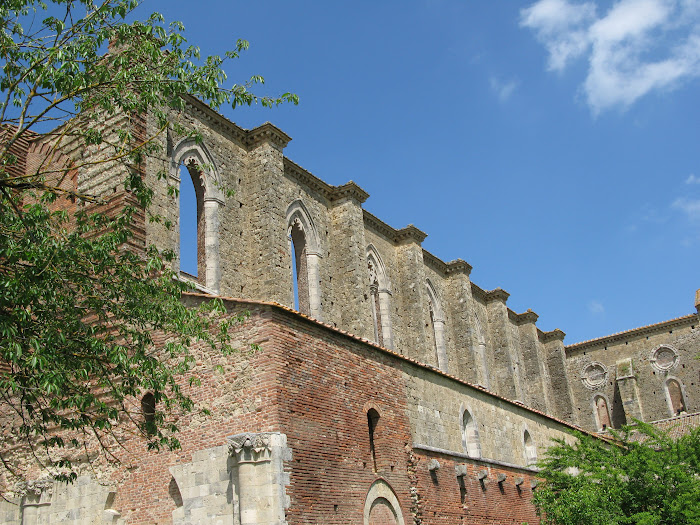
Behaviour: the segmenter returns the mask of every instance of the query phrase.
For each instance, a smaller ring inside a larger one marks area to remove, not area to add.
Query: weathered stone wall
[[[671,408],[666,381],[676,378],[682,389],[685,401],[685,412],[692,413],[700,411],[700,400],[697,395],[700,364],[697,357],[700,353],[700,322],[696,314],[673,320],[566,347],[567,370],[581,426],[594,431],[600,428],[594,405],[597,396],[602,396],[607,402],[613,427],[625,422],[632,423],[633,416],[648,421],[662,420],[676,415]]]

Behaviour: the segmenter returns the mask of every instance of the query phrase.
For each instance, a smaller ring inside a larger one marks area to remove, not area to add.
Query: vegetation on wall
[[[191,345],[202,344],[228,352],[232,351],[229,329],[241,319],[227,314],[220,300],[207,301],[197,308],[186,308],[180,294],[190,288],[171,270],[174,254],[136,245],[133,224],[144,211],[152,221],[161,219],[148,211],[152,192],[142,178],[144,158],[158,153],[158,143],[139,126],[139,118],[148,111],[155,121],[155,136],[172,127],[179,133],[186,132],[166,116],[184,108],[183,95],[195,95],[216,109],[222,105],[297,103],[296,96],[287,93],[277,98],[258,97],[248,90],[262,78],[224,88],[223,61],[237,57],[249,44],[239,40],[225,57],[200,58],[198,48],[187,44],[181,23],[167,24],[157,12],[143,21],[131,21],[139,0],[8,0],[0,3],[0,408],[3,439],[0,454],[5,488],[36,466],[62,481],[76,478],[76,454],[83,449],[82,462],[96,451],[110,456],[128,427],[141,434],[151,448],[177,448],[177,416],[195,409],[182,380],[192,365]],[[97,195],[81,192],[73,181],[76,173],[92,169],[109,170],[123,180],[127,205],[114,210]],[[34,140],[41,141],[44,160],[28,170],[23,157]],[[140,400],[147,393],[153,394],[146,415]],[[65,151],[72,151],[71,162],[57,162]],[[156,346],[153,334],[165,334],[165,343]]]
[[[576,442],[570,445],[561,440],[548,451],[548,457],[539,464],[542,468],[539,474],[546,481],[537,488],[533,500],[545,525],[614,525],[618,524],[653,525],[676,525],[700,523],[700,427],[677,438],[648,424],[638,423],[612,432],[613,443],[578,433]]]

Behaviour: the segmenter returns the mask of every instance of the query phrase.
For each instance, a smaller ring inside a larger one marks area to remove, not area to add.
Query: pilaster
[[[538,410],[547,412],[548,408],[547,397],[543,384],[543,379],[540,366],[541,364],[538,349],[539,344],[536,323],[538,316],[535,312],[530,310],[521,314],[515,314],[515,321],[518,327],[520,349],[522,357],[523,373],[524,402],[529,406]]]
[[[518,399],[522,401],[522,391],[519,378],[520,372],[513,342],[511,336],[510,323],[506,304],[509,294],[503,290],[499,288],[486,293],[486,300],[488,316],[488,327],[491,344],[491,350],[488,357],[491,380],[491,386],[496,393],[512,400]]]
[[[633,367],[633,360],[630,358],[617,361],[616,366],[616,380],[619,390],[626,419],[629,424],[633,423],[633,419],[644,421],[643,411],[640,402],[640,397],[636,378]]]
[[[546,363],[549,379],[548,384],[551,389],[552,407],[548,409],[555,416],[566,421],[578,424],[578,419],[577,414],[574,410],[573,397],[571,391],[567,373],[564,342],[565,333],[558,329],[548,332],[542,332],[538,334],[541,342],[544,346],[544,350],[546,357]]]

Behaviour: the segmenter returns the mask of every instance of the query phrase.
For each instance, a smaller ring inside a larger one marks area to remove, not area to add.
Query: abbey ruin
[[[538,523],[530,498],[538,483],[535,463],[555,437],[570,439],[571,429],[598,434],[636,419],[652,422],[699,413],[700,296],[684,317],[568,346],[562,330],[540,331],[536,312],[510,310],[505,289],[484,290],[470,280],[471,266],[465,260],[443,261],[420,246],[427,235],[412,224],[397,230],[361,207],[369,195],[355,182],[333,187],[283,155],[290,137],[270,123],[246,131],[195,99],[189,99],[183,125],[200,133],[202,141],[181,137],[172,131],[159,135],[149,114],[137,123],[138,130],[163,142],[161,156],[147,159],[144,176],[155,192],[153,211],[178,224],[180,199],[166,189],[191,176],[197,195],[198,275],[181,274],[198,288],[184,300],[198,303],[213,295],[221,296],[230,310],[252,312],[237,337],[261,346],[257,354],[233,356],[228,362],[203,350],[197,352],[201,386],[193,396],[213,412],[209,419],[192,418],[181,430],[182,451],[147,453],[135,438],[121,467],[87,473],[70,487],[40,480],[17,492],[14,501],[0,502],[0,523],[257,524],[363,523],[367,525],[439,523],[506,524]],[[75,186],[82,192],[105,196],[120,195],[124,184],[107,165],[76,172]],[[143,244],[180,252],[179,229],[142,219],[139,234]],[[29,149],[27,164],[42,153],[40,136]],[[65,148],[68,160],[92,153]],[[212,373],[217,364],[224,364],[224,373]]]

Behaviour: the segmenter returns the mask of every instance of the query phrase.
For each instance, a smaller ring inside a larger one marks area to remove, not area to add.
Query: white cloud
[[[695,176],[694,174],[690,174],[686,180],[685,181],[686,184],[700,184],[700,177]]]
[[[490,85],[492,90],[498,97],[501,102],[507,101],[511,96],[517,87],[519,83],[515,80],[507,81],[502,81],[495,77],[490,77]]]
[[[700,75],[700,0],[619,0],[602,16],[596,15],[596,4],[592,2],[571,2],[567,0],[541,0],[521,11],[521,25],[534,31],[538,40],[543,43],[549,54],[548,69],[562,71],[575,59],[587,57],[589,66],[587,76],[582,87],[586,100],[594,114],[616,107],[624,109],[649,92],[673,89],[684,81]]]
[[[700,222],[700,199],[695,199],[684,197],[682,197],[675,200],[672,204],[672,208],[676,209],[684,213],[688,219],[692,221],[696,221]]]
[[[589,312],[595,315],[600,315],[604,313],[605,311],[604,305],[599,301],[595,300],[591,300],[588,304],[588,308]]]

